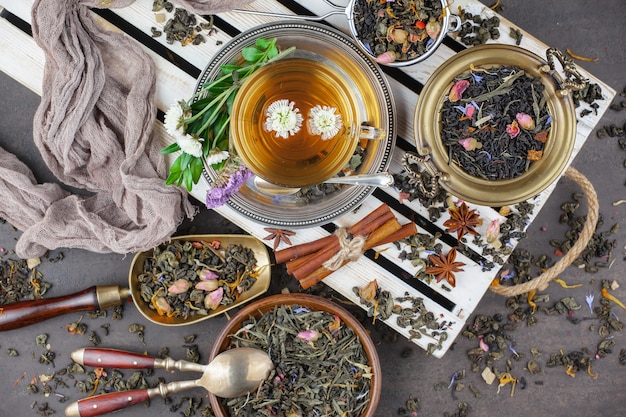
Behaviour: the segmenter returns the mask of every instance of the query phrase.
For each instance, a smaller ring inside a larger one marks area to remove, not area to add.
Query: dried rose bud
[[[376,62],[383,64],[393,63],[396,59],[396,55],[393,51],[388,51],[384,53],[379,55],[375,58]]]
[[[321,333],[315,330],[309,329],[311,330],[307,330],[299,332],[296,337],[301,340],[307,343],[317,341],[321,335]]]
[[[208,269],[205,268],[198,271],[197,272],[199,279],[204,281],[209,280],[214,280],[218,278],[218,275],[216,274],[212,271]]]
[[[512,123],[506,126],[506,131],[512,139],[519,135],[520,131],[521,131],[517,121],[513,121]]]
[[[530,115],[523,113],[517,113],[516,115],[516,119],[519,124],[523,129],[528,130],[532,130],[535,128],[535,124],[534,120]]]
[[[408,40],[409,34],[406,30],[401,29],[390,26],[387,31],[387,40],[391,42],[394,42],[398,44],[402,44],[406,42]]]
[[[436,40],[438,37],[441,31],[441,24],[436,20],[430,20],[426,25],[425,29],[428,35],[431,39]]]
[[[502,246],[502,242],[498,239],[500,234],[500,224],[499,219],[495,219],[490,222],[485,233],[485,240],[495,248],[498,249]]]
[[[158,313],[161,315],[167,314],[171,312],[171,307],[169,303],[165,297],[157,297],[154,302]]]
[[[207,310],[213,310],[217,308],[220,304],[222,300],[224,292],[224,289],[221,287],[206,295],[204,301],[204,305]]]
[[[458,80],[451,89],[450,93],[448,98],[450,102],[455,102],[461,99],[463,92],[468,88],[470,84],[468,80]]]
[[[490,223],[485,233],[485,237],[488,243],[490,243],[497,239],[500,233],[500,226],[499,219],[495,219],[490,222]]]
[[[470,151],[482,148],[482,143],[478,141],[474,138],[473,137],[469,137],[461,140],[460,139],[458,143],[462,145],[466,150]]]
[[[206,291],[213,291],[217,289],[220,286],[218,280],[213,279],[211,280],[201,281],[195,284],[194,288],[199,290]]]
[[[190,284],[187,280],[183,279],[178,279],[168,288],[168,292],[172,294],[180,294],[184,293],[190,288]]]

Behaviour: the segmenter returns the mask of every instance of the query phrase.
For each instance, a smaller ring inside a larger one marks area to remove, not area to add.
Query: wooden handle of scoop
[[[94,286],[82,291],[64,296],[18,302],[0,306],[0,331],[10,330],[23,327],[65,314],[81,311],[93,311],[107,308],[121,304],[122,300],[130,296],[130,289],[122,289],[118,286]]]

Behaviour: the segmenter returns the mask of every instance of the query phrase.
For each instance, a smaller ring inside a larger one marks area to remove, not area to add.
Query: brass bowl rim
[[[523,201],[535,196],[548,187],[562,174],[571,156],[576,136],[576,115],[571,95],[562,96],[558,94],[561,80],[558,74],[547,74],[540,69],[548,63],[532,52],[516,46],[499,44],[489,44],[474,47],[461,52],[444,62],[431,76],[425,85],[419,97],[414,114],[414,131],[417,150],[421,155],[430,154],[433,163],[445,178],[439,181],[442,187],[455,196],[472,203],[490,206],[499,206],[513,204]],[[552,123],[549,138],[544,148],[544,158],[540,161],[535,161],[527,172],[515,178],[502,180],[487,180],[467,174],[462,168],[449,163],[447,152],[440,138],[440,115],[441,106],[456,76],[470,70],[470,63],[476,67],[493,66],[519,66],[531,76],[540,79],[545,88],[548,110],[552,118]]]
[[[258,317],[276,306],[297,304],[309,307],[318,311],[326,311],[337,315],[345,324],[351,328],[360,339],[372,370],[372,376],[370,388],[370,400],[364,412],[358,417],[374,417],[382,390],[382,372],[380,360],[374,343],[364,327],[353,315],[340,305],[319,296],[300,293],[287,293],[268,296],[247,305],[235,314],[217,336],[209,354],[209,362],[226,348],[229,342],[229,336],[240,327],[242,321],[251,316]],[[223,407],[219,398],[212,394],[208,393],[211,406],[217,417],[230,417]]]

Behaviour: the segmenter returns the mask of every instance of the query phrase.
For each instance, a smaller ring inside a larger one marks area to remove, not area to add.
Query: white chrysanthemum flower
[[[309,113],[308,126],[310,131],[315,135],[320,135],[323,141],[333,138],[339,131],[343,125],[341,114],[336,114],[337,109],[333,107],[317,105],[311,109]]]
[[[176,140],[182,151],[195,157],[202,157],[203,153],[202,144],[203,139],[198,137],[194,137],[188,134],[184,135],[177,135]]]
[[[206,158],[206,162],[210,165],[217,164],[227,159],[228,159],[229,155],[230,155],[228,151],[224,151],[219,149],[220,148],[213,148],[209,153]]]
[[[184,111],[180,103],[175,103],[177,104],[171,106],[167,111],[164,117],[164,126],[167,132],[171,135],[175,137],[179,136],[183,136],[185,133],[183,129],[184,121]]]
[[[276,137],[288,138],[289,136],[293,135],[299,131],[302,125],[303,119],[297,108],[294,109],[295,103],[286,99],[282,99],[274,102],[267,108],[265,126],[266,130],[275,132]]]

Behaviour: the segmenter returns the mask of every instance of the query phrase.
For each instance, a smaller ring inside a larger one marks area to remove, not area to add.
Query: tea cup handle
[[[442,179],[443,175],[434,165],[432,162],[429,154],[423,156],[416,153],[406,151],[402,159],[402,166],[406,169],[411,182],[415,183],[420,194],[427,198],[434,198],[440,191],[440,179]],[[417,171],[414,167],[414,164],[418,164],[425,167],[427,171],[431,174],[428,179],[423,176],[421,171]]]
[[[360,139],[375,140],[379,140],[383,139],[387,135],[385,131],[379,128],[362,124],[360,127],[359,137]]]

